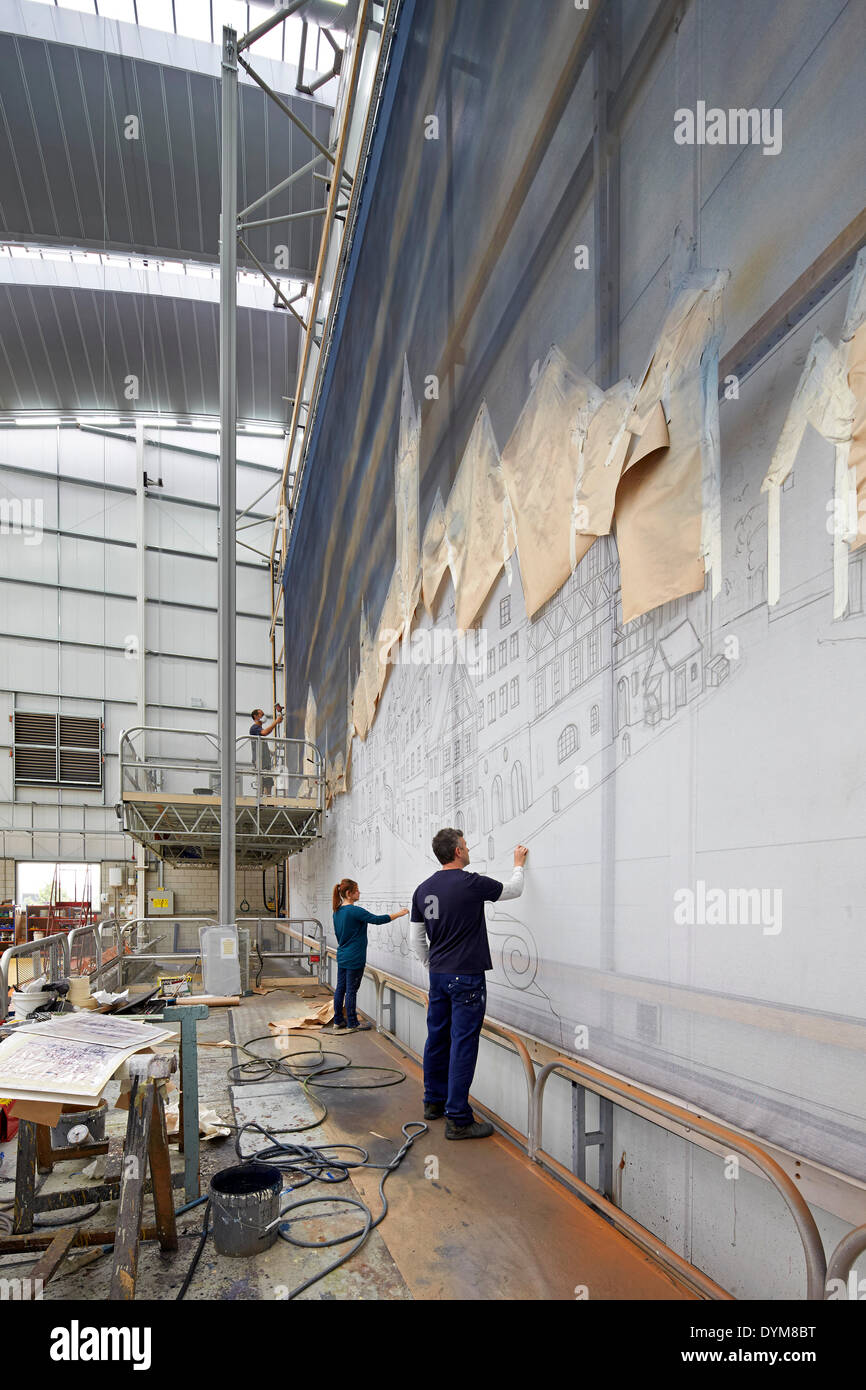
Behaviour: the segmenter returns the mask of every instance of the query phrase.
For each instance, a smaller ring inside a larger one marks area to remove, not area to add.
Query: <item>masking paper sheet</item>
[[[575,533],[586,530],[578,496],[585,468],[587,438],[592,418],[605,397],[593,381],[573,368],[555,345],[547,356],[502,455],[501,465],[513,512],[519,563],[528,615],[533,615],[563,584],[594,538],[583,534],[575,544]]]
[[[630,620],[676,598],[703,589],[705,577],[703,550],[704,475],[707,438],[705,364],[718,353],[721,330],[720,299],[728,274],[712,271],[699,271],[687,276],[672,293],[670,306],[655,349],[637,394],[630,423],[632,438],[615,502],[616,533],[621,565],[623,621]],[[670,444],[664,447],[660,405],[667,423]]]
[[[456,595],[456,626],[461,631],[468,630],[487,597],[494,582],[514,549],[514,537],[510,507],[496,442],[485,402],[479,411],[445,508],[445,537],[449,550],[449,562]]]
[[[418,603],[421,591],[419,502],[420,419],[414,403],[407,361],[404,356],[404,368],[398,440],[398,450],[395,468],[395,494],[397,539],[396,554],[399,578],[398,595],[398,618],[402,633],[407,635]]]
[[[378,690],[377,681],[377,652],[370,635],[365,609],[362,604],[359,633],[360,667],[353,698],[353,727],[361,739],[365,740],[373,719]]]
[[[376,675],[376,700],[380,696],[385,683],[391,651],[401,638],[404,632],[408,632],[408,623],[404,625],[402,617],[402,577],[399,564],[394,569],[380,620],[375,643],[376,657],[378,669]]]
[[[856,501],[853,512],[857,519],[856,531],[851,542],[851,550],[857,549],[866,542],[866,324],[862,324],[850,343],[847,375],[849,387],[855,400],[855,408],[848,464],[852,477]]]
[[[848,463],[850,473],[850,487],[853,494],[850,549],[854,550],[866,543],[866,248],[859,253],[855,267],[843,331],[843,340],[848,344],[847,361],[847,382],[853,397],[854,407]]]
[[[445,508],[442,498],[441,491],[437,489],[432,508],[424,533],[422,545],[422,595],[424,604],[428,612],[432,614],[434,602],[444,575],[449,566],[449,552],[446,531]]]
[[[761,489],[768,494],[768,604],[772,606],[779,602],[781,577],[780,556],[780,489],[791,471],[806,429],[809,424],[835,447],[833,536],[834,540],[834,617],[841,617],[847,606],[847,590],[849,457],[857,403],[848,382],[849,352],[844,343],[837,349],[819,331],[813,339],[777,445]]]
[[[312,686],[308,686],[308,692],[305,718],[304,739],[306,744],[316,745],[317,729],[317,706]],[[303,763],[304,775],[314,777],[316,772],[315,757],[305,749]]]

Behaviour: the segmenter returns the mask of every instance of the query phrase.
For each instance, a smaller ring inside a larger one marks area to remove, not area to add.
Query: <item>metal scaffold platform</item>
[[[140,726],[123,732],[120,741],[120,774],[121,800],[116,809],[124,831],[167,863],[189,866],[219,863],[223,806],[221,791],[220,749],[218,736],[198,731]],[[247,737],[236,740],[234,790],[235,860],[239,866],[265,866],[283,861],[321,835],[325,798],[323,760],[316,746],[303,740]]]

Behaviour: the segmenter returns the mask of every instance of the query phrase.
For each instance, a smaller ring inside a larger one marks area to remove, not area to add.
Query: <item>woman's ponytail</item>
[[[342,899],[347,893],[356,891],[358,887],[356,882],[348,878],[344,878],[339,883],[334,886],[332,898],[332,903],[333,911],[337,911],[340,906],[343,905]]]

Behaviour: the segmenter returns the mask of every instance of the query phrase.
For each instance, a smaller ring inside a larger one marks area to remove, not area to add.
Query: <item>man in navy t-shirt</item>
[[[270,751],[265,739],[283,720],[282,708],[278,706],[274,720],[266,725],[264,711],[260,709],[253,710],[251,715],[253,722],[250,727],[249,731],[250,737],[261,741],[251,743],[253,762],[257,768],[267,771],[271,769],[272,764]],[[261,783],[262,795],[271,795],[273,787],[273,778],[262,778]]]
[[[486,971],[492,969],[484,907],[485,902],[516,898],[523,892],[523,867],[529,850],[520,844],[515,850],[513,876],[507,885],[484,875],[462,872],[470,862],[467,844],[459,829],[443,828],[434,837],[431,848],[442,867],[416,888],[411,905],[411,943],[417,957],[429,968],[428,1035],[424,1053],[424,1119],[446,1118],[447,1139],[486,1137],[493,1133],[493,1125],[475,1119],[469,1103],[469,1091],[474,1073],[486,1005]]]

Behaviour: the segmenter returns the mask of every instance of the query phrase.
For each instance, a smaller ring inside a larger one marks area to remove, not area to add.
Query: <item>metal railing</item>
[[[322,964],[324,952],[324,929],[320,919],[306,918],[285,918],[262,915],[251,915],[237,917],[237,925],[255,923],[257,929],[255,935],[250,931],[250,953],[256,952],[262,961],[272,959],[295,959],[308,961],[311,975],[315,975],[323,983]],[[298,925],[301,929],[299,934],[303,949],[299,951],[261,950],[261,935],[263,923],[278,928],[290,928]],[[304,925],[312,925],[315,929],[309,938],[303,930]],[[318,954],[318,969],[313,971],[311,957]],[[308,939],[310,944],[306,946]]]
[[[220,796],[220,748],[217,736],[201,731],[137,725],[121,732],[119,743],[121,796],[160,793],[169,803],[173,796]],[[313,803],[314,809],[325,810],[324,761],[317,746],[303,739],[246,736],[236,739],[235,798],[249,798],[259,804],[263,798]]]
[[[4,1021],[8,1014],[10,965],[12,961],[26,956],[47,953],[48,957],[47,971],[50,983],[68,977],[70,956],[68,939],[66,933],[58,933],[30,942],[24,942],[7,948],[0,957],[0,1022]],[[58,965],[57,956],[62,958],[62,968]]]
[[[569,1171],[542,1148],[543,1097],[547,1082],[554,1072],[565,1073],[596,1094],[607,1096],[614,1104],[626,1102],[652,1123],[653,1115],[672,1121],[687,1131],[683,1137],[693,1143],[690,1132],[700,1135],[745,1158],[776,1187],[791,1212],[803,1245],[807,1276],[807,1300],[820,1300],[823,1296],[826,1259],[819,1231],[807,1204],[793,1181],[775,1160],[754,1142],[726,1127],[643,1090],[634,1084],[575,1060],[563,1057],[557,1058],[543,1066],[537,1076],[530,1099],[527,1145],[530,1159],[554,1173],[651,1253],[657,1255],[662,1247],[693,1283],[697,1272],[712,1297],[733,1297],[676,1254],[658,1243],[650,1232]]]
[[[67,937],[69,952],[69,973],[76,975],[92,975],[102,964],[102,950],[98,924],[75,927],[69,932]],[[92,950],[88,953],[83,948],[89,938],[92,942]]]
[[[824,1297],[826,1258],[820,1234],[809,1207],[791,1178],[759,1145],[723,1125],[697,1115],[618,1077],[567,1057],[556,1058],[536,1071],[528,1049],[520,1034],[486,1017],[481,1035],[516,1052],[526,1084],[527,1126],[525,1135],[472,1096],[471,1101],[523,1147],[532,1161],[547,1169],[586,1202],[598,1210],[631,1239],[707,1297],[726,1301],[734,1296],[655,1237],[650,1231],[545,1151],[541,1145],[544,1092],[550,1075],[558,1071],[574,1077],[584,1087],[632,1110],[651,1123],[658,1116],[685,1128],[684,1139],[694,1143],[690,1131],[746,1158],[776,1188],[790,1210],[802,1242],[806,1264],[808,1300],[820,1300]],[[376,1029],[420,1063],[421,1057],[396,1034],[393,1002],[385,1004],[385,991],[400,995],[426,1009],[428,997],[424,991],[383,970],[369,966],[364,969],[376,989]],[[845,1237],[833,1255],[839,1268],[866,1248],[866,1227]],[[321,958],[336,959],[336,949],[323,944]],[[384,1023],[385,1009],[390,1009],[389,1028]]]
[[[824,1298],[830,1298],[832,1294],[831,1286],[835,1281],[848,1282],[851,1269],[856,1258],[866,1250],[866,1225],[861,1225],[847,1233],[839,1242],[832,1253],[827,1267]],[[857,1300],[859,1296],[857,1291],[853,1291],[853,1298]]]

